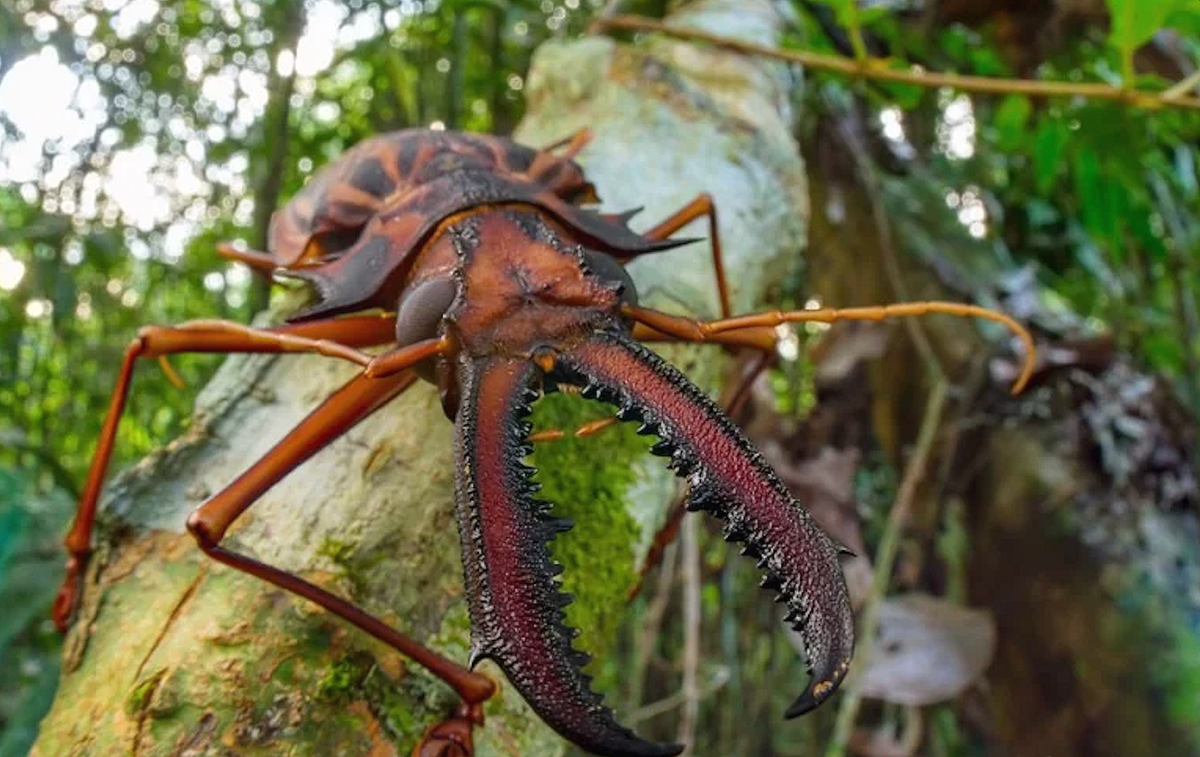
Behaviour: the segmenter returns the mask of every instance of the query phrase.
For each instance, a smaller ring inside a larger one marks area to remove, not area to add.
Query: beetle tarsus
[[[427,729],[422,739],[413,749],[411,757],[474,757],[473,730],[475,726],[482,726],[484,722],[483,703],[470,704],[462,703],[455,715]]]

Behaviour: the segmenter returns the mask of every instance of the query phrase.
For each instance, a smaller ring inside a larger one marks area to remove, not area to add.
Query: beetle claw
[[[474,726],[482,723],[482,713],[477,713],[475,717],[461,711],[457,716],[450,718],[435,725],[428,729],[421,740],[413,749],[412,757],[473,757],[474,753],[473,736],[472,731]]]

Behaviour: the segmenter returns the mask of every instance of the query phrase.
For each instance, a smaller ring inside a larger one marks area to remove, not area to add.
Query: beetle
[[[785,715],[799,716],[829,698],[846,676],[854,645],[853,615],[838,560],[843,548],[821,530],[719,406],[642,342],[675,339],[773,350],[776,325],[789,322],[871,319],[936,312],[982,317],[1008,324],[1032,348],[1031,336],[1007,316],[970,305],[934,302],[864,308],[731,315],[713,202],[704,194],[643,234],[629,228],[631,213],[603,214],[589,207],[599,199],[575,158],[591,137],[584,131],[539,151],[502,137],[408,129],[364,140],[323,170],[272,219],[267,252],[223,246],[220,252],[266,275],[301,279],[311,285],[315,301],[277,328],[255,328],[216,319],[141,330],[126,352],[74,523],[67,537],[68,571],[52,612],[59,629],[68,629],[79,596],[99,495],[136,361],[181,352],[312,352],[355,363],[361,369],[235,481],[195,509],[186,524],[202,551],[216,560],[307,598],[402,652],[445,681],[462,700],[455,713],[427,730],[414,755],[473,755],[472,733],[496,684],[472,668],[491,658],[548,726],[589,752],[616,757],[674,755],[682,746],[647,742],[622,726],[589,688],[561,608],[571,600],[559,588],[547,543],[571,524],[550,516],[550,505],[534,498],[533,470],[522,462],[532,451],[528,413],[543,392],[570,390],[617,406],[616,419],[641,421],[639,432],[659,437],[651,449],[688,483],[687,509],[706,511],[724,521],[726,538],[742,543],[787,607],[786,620],[804,634],[811,680]],[[299,577],[221,546],[227,530],[268,488],[329,443],[421,379],[435,383],[446,415],[455,425],[455,500],[471,626],[472,651],[466,667],[451,661],[349,602]],[[698,218],[708,218],[722,318],[706,322],[641,307],[624,263],[687,243],[671,235]],[[378,355],[363,349],[387,345]]]

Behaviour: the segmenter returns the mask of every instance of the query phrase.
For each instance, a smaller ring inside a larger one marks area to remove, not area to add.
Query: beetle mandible
[[[311,352],[353,362],[362,369],[237,479],[193,511],[186,525],[207,556],[307,598],[407,655],[445,681],[462,699],[457,711],[425,732],[413,755],[472,755],[472,732],[496,686],[472,668],[482,659],[491,658],[544,721],[566,738],[595,754],[624,757],[678,754],[682,746],[650,744],[619,724],[587,684],[560,609],[569,600],[559,589],[547,542],[570,525],[549,515],[550,506],[534,498],[533,470],[521,462],[532,450],[527,414],[541,393],[567,388],[618,406],[617,419],[641,421],[640,432],[659,437],[653,448],[688,485],[687,509],[704,510],[724,521],[726,534],[754,556],[806,643],[811,680],[786,715],[802,715],[828,698],[845,678],[854,646],[853,616],[837,557],[843,549],[817,526],[719,406],[641,342],[673,340],[744,346],[770,353],[780,323],[947,313],[999,320],[1020,335],[1032,356],[1032,338],[1005,315],[966,304],[932,302],[854,309],[731,314],[713,203],[705,194],[643,234],[628,228],[629,214],[603,214],[586,207],[599,199],[574,158],[590,138],[584,131],[539,151],[500,137],[411,129],[367,139],[321,171],[272,221],[268,252],[222,247],[222,253],[263,273],[308,281],[316,301],[280,327],[260,329],[217,319],[142,329],[127,351],[73,526],[67,537],[68,572],[52,614],[65,631],[76,608],[103,479],[137,359],[186,352]],[[413,385],[420,377],[437,384],[445,414],[455,423],[456,507],[472,629],[472,656],[465,667],[407,637],[353,604],[297,576],[221,546],[227,530],[268,488],[340,435]],[[699,217],[709,221],[722,318],[705,322],[641,307],[624,263],[685,244],[670,235]],[[362,351],[374,346],[389,346],[379,355]]]

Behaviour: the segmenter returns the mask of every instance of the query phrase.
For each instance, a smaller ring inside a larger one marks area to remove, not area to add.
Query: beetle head
[[[470,357],[526,358],[546,350],[564,351],[598,329],[620,323],[620,304],[637,299],[633,283],[618,262],[606,254],[577,245],[565,229],[534,210],[508,209],[474,215],[448,230],[459,254],[459,295],[446,314],[462,349]]]

